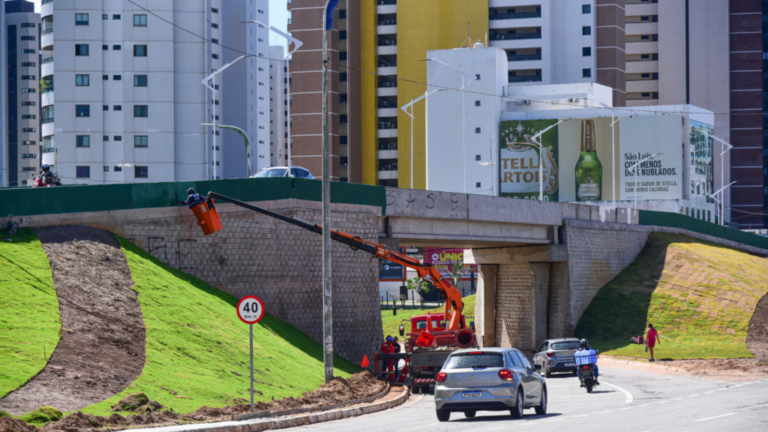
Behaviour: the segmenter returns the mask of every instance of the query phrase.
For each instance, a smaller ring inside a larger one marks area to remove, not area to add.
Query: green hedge
[[[186,190],[192,186],[198,193],[205,194],[212,191],[248,202],[287,199],[293,198],[314,201],[321,201],[321,181],[292,178],[268,178],[186,182],[143,183],[100,185],[76,185],[51,188],[12,188],[0,189],[0,218],[8,215],[23,216],[91,212],[164,207],[177,206],[176,202],[186,200]],[[386,199],[384,187],[334,182],[331,185],[331,200],[335,203],[381,206],[383,215],[386,211]]]
[[[639,210],[639,225],[659,226],[685,229],[690,231],[736,242],[743,244],[768,250],[768,238],[760,236],[728,227],[715,224],[680,214],[674,213]]]

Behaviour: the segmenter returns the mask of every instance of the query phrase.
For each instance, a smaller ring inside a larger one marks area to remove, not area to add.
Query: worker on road
[[[649,362],[655,362],[654,353],[654,347],[657,342],[660,344],[660,339],[658,333],[651,323],[649,323],[645,333],[645,339],[647,347],[650,352],[650,357]]]
[[[187,204],[189,207],[189,209],[192,209],[200,203],[205,202],[205,198],[201,195],[197,194],[194,188],[189,188],[187,192],[189,195],[187,201],[176,201],[180,204]]]
[[[393,339],[393,353],[398,354],[401,352],[401,346],[398,341],[399,341],[398,337],[395,336]],[[399,380],[401,372],[402,371],[398,368],[399,364],[399,360],[395,360],[394,362],[394,366],[395,374],[394,379],[395,381]]]
[[[381,347],[381,354],[390,354],[394,353],[393,339],[392,336],[387,336],[384,342]],[[384,360],[383,363],[382,377],[386,379],[387,371],[393,372],[394,360]]]

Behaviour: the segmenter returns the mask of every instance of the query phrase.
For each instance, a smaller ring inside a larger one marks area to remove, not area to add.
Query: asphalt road
[[[580,387],[577,378],[569,376],[554,376],[547,380],[550,401],[547,416],[537,416],[533,409],[527,410],[523,420],[512,420],[508,413],[478,412],[475,419],[464,418],[463,413],[452,413],[451,422],[441,423],[437,421],[433,397],[429,395],[414,395],[401,407],[365,416],[295,428],[297,430],[332,431],[344,430],[355,431],[460,431],[465,432],[503,430],[517,427],[538,431],[589,431],[601,430],[620,431],[747,431],[768,430],[768,380],[739,383],[723,383],[688,377],[665,375],[605,367],[601,368],[600,385],[590,394]]]

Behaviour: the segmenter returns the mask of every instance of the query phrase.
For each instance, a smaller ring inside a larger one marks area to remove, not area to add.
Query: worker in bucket
[[[189,196],[186,201],[178,201],[179,204],[187,204],[189,207],[189,209],[192,209],[200,203],[205,202],[205,198],[201,195],[197,194],[194,188],[189,188],[187,192]]]

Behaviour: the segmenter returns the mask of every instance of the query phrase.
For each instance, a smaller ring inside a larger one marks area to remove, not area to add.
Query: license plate
[[[575,366],[575,363],[565,363],[566,368],[567,367],[571,366]]]
[[[482,392],[463,392],[462,397],[465,398],[478,398],[482,397]]]

